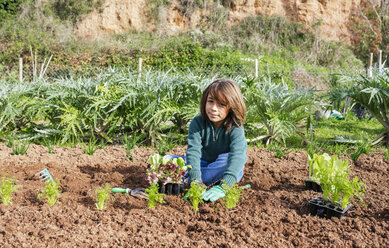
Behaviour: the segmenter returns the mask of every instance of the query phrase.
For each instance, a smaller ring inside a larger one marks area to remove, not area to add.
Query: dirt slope
[[[200,8],[193,8],[189,15],[188,10],[190,1],[185,1],[188,5],[187,7],[183,7],[180,1],[172,0],[168,6],[164,7],[160,7],[152,11],[149,0],[134,0],[130,1],[122,0],[105,0],[101,8],[91,13],[77,25],[77,32],[80,36],[89,37],[96,37],[103,34],[110,33],[122,33],[132,29],[141,30],[157,30],[169,33],[176,33],[183,30],[196,28],[201,21],[200,15],[209,15],[214,14],[215,8],[211,8],[213,1],[203,1],[208,5],[204,5]],[[224,2],[229,10],[228,13],[228,22],[231,23],[251,15],[280,16],[284,16],[293,21],[298,21],[303,23],[310,27],[316,22],[321,21],[319,32],[325,39],[350,41],[350,19],[354,15],[359,15],[359,7],[362,0],[274,0],[270,1],[264,0],[229,0]]]

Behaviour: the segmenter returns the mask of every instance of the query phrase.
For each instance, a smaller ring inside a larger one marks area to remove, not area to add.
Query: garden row
[[[199,103],[203,89],[216,78],[200,76],[190,72],[180,73],[149,71],[141,74],[120,70],[113,70],[96,78],[60,79],[51,82],[43,80],[31,83],[0,82],[0,130],[2,138],[12,145],[14,140],[28,140],[49,146],[56,144],[74,144],[87,141],[86,150],[93,150],[97,139],[106,143],[119,142],[125,143],[130,147],[136,144],[150,144],[159,147],[161,155],[165,147],[184,140],[188,122],[199,113]],[[387,71],[383,70],[370,79],[363,76],[348,77],[344,76],[335,77],[333,88],[329,93],[324,95],[307,88],[298,88],[272,82],[269,78],[258,78],[240,77],[232,78],[240,85],[247,107],[246,134],[251,140],[262,141],[267,144],[276,140],[282,143],[292,135],[300,135],[302,140],[308,143],[314,134],[312,127],[312,117],[315,111],[321,108],[321,103],[331,104],[333,109],[343,109],[345,97],[349,97],[363,106],[388,130],[387,114],[388,90],[389,77]]]
[[[365,192],[366,186],[357,176],[350,180],[350,167],[347,161],[340,160],[336,155],[330,156],[325,153],[321,155],[314,154],[311,158],[308,154],[309,172],[309,177],[305,182],[306,189],[313,189],[317,191],[323,192],[323,197],[317,197],[308,202],[312,205],[311,214],[330,218],[334,216],[339,218],[347,212],[356,199],[359,199],[362,203]],[[148,200],[148,208],[154,208],[158,204],[165,203],[164,199],[164,195],[170,195],[183,196],[192,204],[194,211],[199,211],[199,204],[204,203],[203,197],[203,193],[207,188],[204,184],[193,181],[186,190],[182,178],[187,170],[191,166],[187,166],[182,158],[176,158],[172,159],[156,154],[152,154],[148,160],[149,165],[146,173],[149,186],[147,189],[141,188],[133,189],[111,188],[109,182],[95,190],[95,205],[98,210],[102,210],[106,208],[109,203],[114,201],[115,199],[112,193],[126,193],[136,197]],[[58,201],[57,199],[61,194],[61,184],[58,179],[54,180],[47,168],[37,173],[41,181],[45,181],[45,188],[37,196],[38,200],[43,197],[51,208]],[[227,209],[235,208],[245,188],[251,188],[250,184],[243,186],[223,184],[222,186],[225,193],[222,201]],[[0,200],[5,205],[10,205],[14,193],[18,191],[19,185],[15,185],[16,178],[8,178],[6,174],[1,177],[0,192]],[[311,186],[316,184],[317,188]]]

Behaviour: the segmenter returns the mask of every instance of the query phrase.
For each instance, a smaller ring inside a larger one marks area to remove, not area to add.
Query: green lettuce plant
[[[155,208],[156,204],[159,203],[165,203],[164,199],[163,198],[164,194],[160,193],[159,192],[159,187],[157,183],[153,183],[144,191],[147,193],[148,197],[148,207],[151,208]]]
[[[3,204],[5,205],[9,205],[11,202],[12,196],[14,192],[16,192],[19,186],[15,184],[16,179],[14,178],[8,178],[6,174],[4,175],[3,175],[1,179],[0,192],[0,198]]]
[[[114,197],[111,194],[111,189],[110,184],[106,183],[104,188],[100,187],[96,190],[96,206],[98,210],[101,210],[105,209],[109,202],[110,202],[114,201]]]
[[[309,179],[316,182],[320,184],[322,180],[321,177],[333,177],[337,175],[342,175],[347,173],[349,166],[347,161],[340,160],[335,154],[331,156],[326,153],[321,154],[323,155],[313,154],[313,158],[308,154],[309,175]]]
[[[227,184],[223,184],[222,187],[223,188],[225,192],[225,197],[221,199],[224,203],[227,209],[231,209],[235,207],[239,201],[239,200],[242,195],[242,191],[245,189],[241,187],[240,187],[236,184],[234,184],[231,188],[231,186]]]
[[[190,186],[191,186],[187,191],[186,196],[190,201],[195,211],[198,211],[198,205],[204,202],[202,193],[206,190],[206,185],[203,184],[196,181],[192,181]]]
[[[60,189],[59,191],[60,183],[60,182],[57,178],[57,182],[49,180],[46,181],[44,190],[43,191],[42,189],[40,194],[38,194],[38,199],[42,198],[43,197],[45,198],[50,207],[54,205],[57,201],[57,198],[61,193]]]
[[[331,201],[334,205],[338,205],[342,208],[346,207],[356,198],[363,202],[363,198],[365,191],[366,185],[362,182],[356,176],[353,180],[349,180],[350,176],[350,171],[349,166],[347,161],[343,161],[339,159],[334,155],[329,157],[327,154],[319,155],[314,154],[313,162],[311,161],[312,168],[314,168],[315,179],[320,183],[321,188],[323,192],[323,197],[325,201]]]

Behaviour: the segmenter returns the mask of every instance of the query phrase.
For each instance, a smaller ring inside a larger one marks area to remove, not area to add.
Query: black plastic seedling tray
[[[168,195],[178,195],[184,192],[184,184],[175,184],[170,183],[166,184],[160,184],[159,187],[159,193],[162,193]]]
[[[311,206],[311,214],[317,216],[321,217],[325,217],[329,219],[332,217],[336,217],[340,218],[347,213],[347,212],[352,205],[353,204],[349,204],[345,209],[343,209],[339,206],[333,204],[333,203],[326,201],[321,197],[317,197],[313,199],[309,201],[309,202]]]
[[[307,179],[305,179],[304,182],[305,188],[309,190],[312,190],[316,192],[322,192],[321,186],[317,183],[311,180]]]

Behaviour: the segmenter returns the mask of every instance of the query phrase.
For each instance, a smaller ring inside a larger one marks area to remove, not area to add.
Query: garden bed
[[[351,247],[389,247],[389,164],[381,154],[361,155],[352,168],[353,175],[358,175],[368,188],[364,199],[367,206],[353,205],[342,219],[336,218],[327,219],[311,216],[308,201],[321,194],[304,188],[303,180],[309,175],[306,152],[292,153],[279,160],[272,153],[264,149],[252,148],[248,150],[248,159],[243,180],[240,185],[251,184],[252,188],[244,190],[243,197],[237,207],[231,210],[226,210],[220,201],[201,205],[199,212],[195,213],[190,203],[176,196],[165,196],[166,204],[159,205],[154,209],[148,209],[146,201],[132,197],[127,194],[114,194],[115,202],[103,211],[97,210],[95,204],[95,189],[108,183],[113,187],[134,188],[148,186],[146,182],[146,160],[154,150],[146,148],[138,148],[132,151],[133,161],[126,157],[126,150],[119,146],[109,146],[99,150],[93,155],[85,155],[80,148],[54,147],[54,154],[49,154],[46,147],[31,145],[26,155],[12,155],[12,150],[4,144],[0,144],[0,175],[16,176],[18,185],[23,185],[15,195],[10,206],[0,205],[0,247],[8,247],[81,247],[85,246],[104,247],[281,247],[297,246],[302,247],[321,246]],[[36,196],[44,186],[34,174],[46,167],[53,177],[60,179],[63,193],[59,197],[60,204],[50,207]],[[185,148],[175,148],[171,153],[183,155]]]

